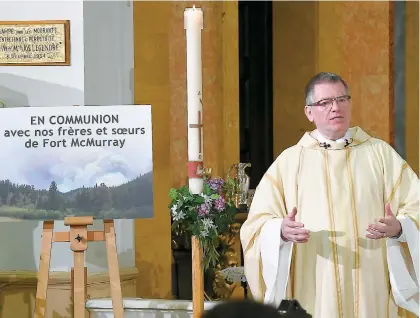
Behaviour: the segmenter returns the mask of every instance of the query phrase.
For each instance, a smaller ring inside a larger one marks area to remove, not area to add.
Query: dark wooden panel
[[[240,105],[240,162],[252,162],[252,167],[249,172],[251,178],[250,187],[255,188],[272,161],[273,155],[273,93],[272,28],[272,2],[266,1],[240,1],[239,6],[239,69],[240,83],[239,89],[240,95],[239,99]]]

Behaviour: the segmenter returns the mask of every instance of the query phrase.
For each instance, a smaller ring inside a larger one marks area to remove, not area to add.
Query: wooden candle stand
[[[36,318],[45,318],[47,299],[47,292],[52,244],[54,242],[70,242],[70,248],[73,252],[74,258],[74,264],[71,275],[72,281],[73,317],[82,318],[89,317],[85,307],[85,303],[87,299],[87,269],[84,263],[84,253],[88,246],[87,241],[106,241],[106,246],[110,285],[114,317],[119,318],[124,318],[122,296],[116,245],[115,229],[113,220],[104,220],[104,230],[100,231],[88,231],[88,225],[93,225],[93,217],[87,216],[85,217],[69,217],[64,219],[64,224],[70,226],[70,232],[53,232],[54,221],[44,221],[43,225],[41,250],[34,316]]]
[[[203,258],[203,251],[197,238],[194,235],[191,240],[192,246],[192,289],[193,311],[193,318],[201,318],[204,312],[204,281]]]

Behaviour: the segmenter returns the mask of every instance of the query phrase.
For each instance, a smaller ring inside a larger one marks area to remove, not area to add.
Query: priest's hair
[[[261,303],[251,300],[230,300],[224,301],[207,311],[201,318],[281,318],[282,316],[275,308],[269,305]]]
[[[322,83],[336,83],[341,82],[344,86],[346,90],[346,94],[350,95],[350,91],[348,86],[346,82],[339,75],[329,72],[320,72],[310,79],[310,80],[305,87],[305,105],[309,105],[315,102],[317,102],[313,100],[313,96],[315,85]]]

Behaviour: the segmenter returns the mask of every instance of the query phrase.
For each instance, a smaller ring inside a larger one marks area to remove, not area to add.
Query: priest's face
[[[345,86],[340,82],[336,83],[322,83],[315,85],[312,97],[312,104],[305,106],[305,113],[309,120],[314,123],[321,134],[328,139],[335,140],[344,136],[350,125],[351,115],[351,102],[350,97],[346,91]]]

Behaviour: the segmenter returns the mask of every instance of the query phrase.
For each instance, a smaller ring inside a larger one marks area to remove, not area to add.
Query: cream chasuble
[[[287,149],[276,159],[262,179],[256,190],[248,217],[241,229],[241,241],[244,252],[245,273],[253,298],[277,306],[285,298],[295,298],[315,318],[382,318],[415,317],[419,315],[419,195],[419,179],[403,159],[385,142],[370,136],[358,127],[353,127],[342,141],[323,141],[315,139],[310,133],[306,133],[298,144]],[[403,235],[398,239],[387,239],[374,240],[366,238],[366,230],[369,224],[385,215],[385,205],[388,201],[402,225]],[[292,243],[281,240],[280,231],[282,220],[293,207],[297,208],[296,221],[302,222],[311,233],[308,243]]]

